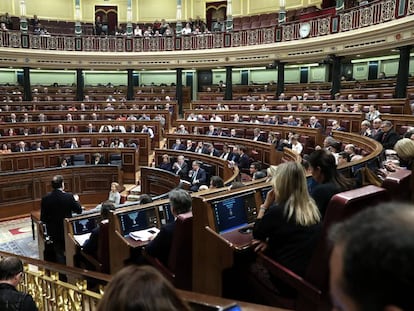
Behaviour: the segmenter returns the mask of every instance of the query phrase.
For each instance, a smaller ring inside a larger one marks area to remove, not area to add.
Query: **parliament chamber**
[[[272,185],[267,178],[251,180],[250,165],[259,162],[263,170],[287,162],[301,162],[314,151],[325,147],[327,137],[337,141],[341,152],[349,144],[356,150],[357,160],[339,164],[338,171],[348,178],[361,178],[361,169],[382,170],[387,155],[381,141],[365,135],[363,124],[374,107],[382,121],[389,121],[400,138],[413,133],[414,63],[410,48],[414,42],[414,0],[375,0],[363,5],[350,1],[345,8],[336,7],[336,1],[303,0],[292,6],[286,1],[208,1],[182,0],[172,1],[160,10],[141,0],[104,2],[88,0],[44,2],[38,5],[33,0],[26,0],[19,4],[0,3],[0,16],[8,11],[12,16],[9,30],[0,32],[0,175],[0,220],[31,216],[33,239],[39,248],[39,258],[20,257],[25,265],[25,277],[19,288],[31,294],[40,310],[96,310],[105,286],[117,272],[141,256],[160,271],[178,290],[179,295],[195,310],[224,310],[236,301],[243,310],[330,310],[328,261],[332,246],[326,237],[331,226],[374,204],[391,200],[410,201],[414,183],[409,169],[390,172],[378,183],[362,178],[356,189],[338,193],[331,198],[321,225],[322,232],[305,273],[302,277],[263,253],[254,254],[252,227]],[[64,220],[66,266],[48,261],[50,245],[44,223],[40,222],[40,201],[49,191],[52,177],[58,174],[64,177],[67,191],[79,194],[81,204],[87,207],[83,213]],[[208,189],[211,177],[220,176],[225,187],[191,192],[192,211],[174,218],[167,193],[178,187],[189,190],[193,179],[159,168],[167,156],[172,167],[182,156],[190,168],[196,161],[206,173]],[[93,207],[106,200],[111,182],[118,182],[123,190],[121,202],[110,214],[104,235],[107,242],[98,245],[98,256],[94,257],[83,251],[82,244],[101,220],[99,211]],[[294,289],[295,296],[283,297],[274,288],[252,273],[245,274],[248,282],[229,288],[227,271],[253,257],[275,278]],[[144,252],[149,240],[135,239],[131,233],[162,228],[175,220],[176,227],[167,264]],[[145,29],[154,23],[154,16],[167,19],[174,32],[170,35],[139,35],[132,33],[137,25]],[[248,167],[239,167],[232,160],[218,156],[225,150],[243,150],[248,159]],[[201,16],[207,31],[184,34],[180,29],[194,16]],[[107,18],[108,33],[96,35],[95,17],[103,13]],[[149,194],[154,202],[142,204],[131,199],[129,190],[139,187],[139,194]],[[299,154],[281,142],[290,140],[295,135],[304,148]],[[38,33],[30,16],[36,14],[47,32]],[[229,292],[248,292],[246,297],[234,297]],[[223,29],[213,29],[223,19]],[[200,153],[194,150],[198,144],[204,148]],[[241,189],[230,186],[243,181]],[[0,257],[12,255],[0,250]],[[312,127],[315,118],[321,127]],[[178,140],[184,148],[175,148]],[[255,139],[257,132],[264,140]],[[307,181],[313,177],[307,172]],[[232,217],[225,216],[229,209]]]

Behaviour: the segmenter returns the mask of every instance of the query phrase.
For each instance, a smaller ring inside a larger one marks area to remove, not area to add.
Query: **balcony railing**
[[[45,50],[79,51],[102,52],[146,52],[200,50],[218,48],[238,47],[258,45],[304,39],[300,35],[300,28],[305,23],[310,23],[310,32],[308,37],[317,37],[349,31],[387,22],[414,14],[414,0],[383,0],[374,2],[368,5],[340,12],[336,15],[320,16],[311,19],[297,21],[276,26],[223,33],[213,33],[198,35],[189,35],[165,37],[145,37],[107,36],[103,37],[97,36],[79,36],[59,35],[43,36],[31,34],[23,34],[19,32],[1,32],[0,37],[0,47],[22,48]]]

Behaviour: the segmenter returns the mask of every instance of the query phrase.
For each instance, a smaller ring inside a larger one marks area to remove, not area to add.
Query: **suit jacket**
[[[378,141],[383,145],[384,149],[393,149],[393,148],[396,143],[400,138],[398,134],[393,130],[389,130],[388,132],[381,132],[383,133],[379,136],[378,137]]]
[[[229,153],[222,153],[220,156],[221,159],[228,160],[230,161],[232,159],[233,155],[233,153],[231,152],[227,152]]]
[[[175,142],[172,147],[173,150],[184,150],[186,149],[185,145],[181,144],[176,144]]]
[[[181,179],[187,180],[188,178],[188,170],[189,172],[188,164],[185,162],[184,162],[180,169],[179,169],[175,167],[171,170],[176,174],[179,175]]]
[[[263,142],[267,141],[266,140],[266,139],[263,135],[259,134],[261,135],[257,136],[256,140],[254,136],[253,140]]]
[[[175,228],[175,222],[171,222],[161,227],[160,231],[157,235],[145,248],[145,250],[149,255],[158,259],[166,266],[168,266],[168,259],[171,247],[174,232]]]
[[[72,217],[72,212],[78,213],[78,214],[82,213],[82,208],[79,202],[75,200],[72,193],[68,193],[60,190],[59,189],[55,189],[42,198],[41,203],[41,221],[45,223],[47,228],[47,231],[52,240],[56,245],[63,246],[63,248],[65,244],[64,239],[64,224],[63,222],[64,218]]]
[[[238,167],[242,169],[245,168],[249,168],[250,164],[249,157],[247,154],[242,154],[244,155],[240,156],[238,163]]]
[[[196,172],[194,172],[190,179],[192,185],[190,188],[191,191],[198,191],[198,189],[201,185],[206,184],[207,179],[206,172],[203,168],[200,167]],[[195,177],[194,175],[195,173]],[[196,181],[198,182],[195,182]]]
[[[172,170],[172,164],[168,162],[169,163],[166,163],[162,162],[161,164],[160,162],[159,168],[164,170],[169,171],[171,172]]]

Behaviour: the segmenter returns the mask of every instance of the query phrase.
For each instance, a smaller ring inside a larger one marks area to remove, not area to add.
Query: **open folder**
[[[135,240],[146,241],[152,240],[159,232],[160,231],[159,229],[155,227],[151,227],[146,229],[132,232],[130,232],[129,236]]]

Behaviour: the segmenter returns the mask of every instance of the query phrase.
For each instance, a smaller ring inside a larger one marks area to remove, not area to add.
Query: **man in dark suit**
[[[190,190],[194,192],[198,191],[198,189],[201,185],[205,185],[207,180],[206,174],[205,170],[200,167],[201,163],[198,161],[193,161],[192,166],[192,170],[189,175],[191,185]]]
[[[184,150],[186,149],[185,145],[182,144],[181,139],[176,139],[176,142],[173,144],[172,149],[175,150]]]
[[[254,135],[253,140],[256,141],[265,142],[266,140],[265,136],[261,134],[261,130],[259,128],[255,128],[254,131]]]
[[[195,150],[195,146],[191,140],[187,140],[185,152],[186,151],[194,152]]]
[[[207,145],[204,147],[206,147],[204,152],[202,152],[211,156],[214,156],[219,157],[220,155],[220,151],[215,148],[214,148],[213,144],[209,143],[204,144]]]
[[[168,259],[170,251],[175,228],[175,221],[162,226],[159,233],[157,235],[145,248],[145,252],[151,256],[159,259],[166,267],[168,264]],[[181,214],[189,212],[191,210],[192,200],[191,196],[185,190],[181,189],[175,189],[169,192],[169,200],[172,214],[175,217]]]
[[[17,146],[15,150],[17,152],[24,152],[29,151],[29,148],[27,147],[25,142],[24,141],[20,141]]]
[[[238,165],[239,169],[248,169],[250,166],[250,161],[249,156],[245,153],[246,151],[246,147],[242,146],[239,147],[239,152],[240,156],[238,161]]]
[[[393,148],[396,143],[400,138],[398,134],[393,130],[393,124],[389,121],[383,121],[381,125],[381,129],[382,133],[379,135],[375,136],[375,139],[378,141],[383,145],[384,149],[393,149]]]
[[[172,169],[172,170],[175,174],[180,176],[181,179],[187,180],[188,178],[188,169],[189,171],[188,165],[185,161],[184,158],[185,157],[181,155],[177,157],[177,161],[173,164]]]
[[[75,194],[64,192],[64,183],[62,175],[57,175],[53,177],[51,184],[53,189],[54,190],[42,198],[41,205],[41,220],[46,226],[48,234],[52,240],[54,250],[56,257],[53,261],[64,264],[66,263],[65,254],[64,224],[63,223],[64,218],[72,217],[72,211],[79,214],[82,213],[82,208],[79,202],[79,197]]]
[[[226,144],[224,144],[223,147],[223,151],[221,155],[220,154],[220,158],[226,160],[230,161],[232,159],[233,155],[233,153],[231,151],[230,147]]]

